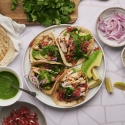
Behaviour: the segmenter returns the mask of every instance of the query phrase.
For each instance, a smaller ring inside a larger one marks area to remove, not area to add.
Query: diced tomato
[[[60,89],[58,92],[57,99],[61,101],[63,100],[63,93]]]
[[[4,118],[3,117],[2,125],[39,125],[37,115],[38,114],[34,113],[32,114],[30,111],[30,109],[24,106],[22,107],[18,110],[13,110],[8,117]],[[32,124],[31,122],[32,120]]]
[[[80,90],[82,90],[78,87],[79,88],[75,88],[77,89],[73,92],[73,96],[78,97],[80,96]]]
[[[73,67],[76,63],[76,60],[73,60],[72,63]]]
[[[100,50],[100,49],[99,45],[98,47],[96,47],[95,46],[94,51],[99,50]]]
[[[89,46],[89,42],[85,42],[85,47],[88,47]]]
[[[33,42],[32,41],[29,45],[29,47],[32,47],[33,46]]]
[[[66,60],[69,62],[73,61],[72,60],[72,58],[68,55],[65,54]]]
[[[84,45],[83,43],[81,48],[84,53],[88,52],[87,51],[88,45],[89,47],[89,42],[85,42]]]
[[[76,85],[78,84],[74,83],[71,85],[75,88],[78,86]]]
[[[72,27],[68,27],[67,30],[69,32],[73,31],[74,28]]]
[[[40,44],[43,48],[43,46],[47,46],[48,44],[48,42],[41,42]]]
[[[80,96],[80,92],[76,91],[74,91],[73,94],[74,97],[79,97]]]

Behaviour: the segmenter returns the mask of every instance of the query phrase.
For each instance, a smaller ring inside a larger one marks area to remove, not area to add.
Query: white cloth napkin
[[[20,43],[21,41],[19,39],[20,34],[22,33],[26,26],[23,24],[21,24],[17,23],[10,18],[2,15],[0,13],[0,25],[1,25],[5,28],[7,33],[11,39],[14,45],[14,47],[16,51],[14,56],[12,60],[11,61],[15,59],[19,53],[20,51]],[[7,65],[11,62],[9,62],[5,65]]]

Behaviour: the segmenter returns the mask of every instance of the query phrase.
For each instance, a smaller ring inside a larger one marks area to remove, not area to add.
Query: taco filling
[[[62,51],[63,52],[67,62],[69,63],[73,63],[71,64],[74,65],[78,62],[79,59],[83,58],[87,59],[85,58],[88,58],[89,53],[90,54],[88,50],[89,49],[89,45],[90,45],[93,39],[92,35],[88,32],[83,32],[80,28],[74,27],[68,27],[63,34],[61,34],[59,42],[59,45]]]
[[[30,59],[31,63],[34,63],[38,61],[47,61],[60,62],[58,63],[62,62],[62,60],[60,56],[58,48],[55,43],[55,38],[52,32],[45,32],[40,34],[29,44],[31,45],[29,45],[31,49],[30,50]]]
[[[45,90],[51,90],[54,84],[59,77],[60,77],[64,70],[64,66],[60,65],[57,65],[44,63],[45,64],[41,64],[31,67],[31,70],[29,74],[29,78],[32,83],[39,89],[42,90],[42,89]]]
[[[85,97],[86,95],[86,93],[88,89],[87,83],[87,79],[85,75],[80,71],[74,70],[76,69],[71,69],[73,70],[68,71],[64,76],[61,81],[57,90],[56,89],[57,93],[57,100],[62,101],[68,102],[72,102],[73,100],[77,100],[81,98],[81,97]]]
[[[37,59],[35,60],[42,58],[40,59],[45,59],[49,61],[54,61],[61,62],[61,58],[59,53],[58,48],[56,45],[47,45],[49,46],[38,47],[37,49],[35,48],[33,49],[32,54],[33,58]]]

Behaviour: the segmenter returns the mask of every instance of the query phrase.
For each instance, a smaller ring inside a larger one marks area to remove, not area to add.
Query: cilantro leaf
[[[55,24],[58,25],[62,24],[67,23],[71,20],[71,17],[68,15],[71,13],[75,10],[75,3],[69,0],[23,0],[22,4],[24,11],[27,15],[27,20],[31,22],[31,21],[35,22],[39,22],[41,24],[46,26],[50,26]],[[17,4],[18,0],[11,0],[12,2],[11,10],[12,8],[12,10],[16,9]]]
[[[15,10],[18,4],[18,1],[16,0],[11,0],[12,4],[11,6],[11,10]]]

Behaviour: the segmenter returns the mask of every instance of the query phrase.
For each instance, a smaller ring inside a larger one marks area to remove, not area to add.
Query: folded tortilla
[[[68,32],[66,28],[65,30],[63,30],[57,38],[56,41],[58,47],[60,52],[60,54],[62,58],[63,62],[65,65],[70,67],[78,65],[82,63],[86,58],[84,56],[78,59],[75,64],[72,63],[67,61],[66,56],[65,58],[65,54],[67,54],[69,49],[71,48],[68,46],[72,46],[72,44],[76,44],[74,43],[71,44],[69,45],[68,41],[69,42],[71,38],[73,39],[73,42],[74,42],[74,38],[73,38],[68,34],[66,37],[66,33]],[[87,29],[83,27],[79,26],[74,26],[71,28],[77,28],[79,30],[81,35],[84,34],[90,34],[91,38],[89,41],[89,44],[87,48],[87,52],[84,54],[90,55],[91,52],[94,46],[94,38],[92,32]],[[69,55],[71,53],[75,54],[74,53],[73,51],[75,50],[73,50],[69,51]],[[80,47],[80,45],[78,49],[82,49]]]
[[[52,98],[56,105],[66,107],[71,107],[80,103],[85,99],[88,93],[87,77],[83,73],[80,69],[72,68],[68,69],[67,69],[61,77],[60,77],[56,83],[55,88],[52,94]]]
[[[31,64],[36,65],[34,64],[38,64],[45,61],[46,62],[57,64],[63,64],[60,62],[59,61],[57,57],[53,57],[52,59],[50,58],[49,57],[47,54],[43,56],[39,53],[41,53],[41,51],[45,52],[44,49],[44,48],[48,47],[54,49],[52,48],[57,48],[58,50],[58,48],[55,42],[55,37],[53,33],[49,31],[45,31],[47,32],[43,32],[41,33],[33,39],[34,40],[30,43],[29,47],[30,45],[29,57]],[[59,55],[59,52],[58,53]],[[62,59],[61,60],[62,62]]]
[[[61,65],[51,64],[43,62],[44,63],[41,63],[37,65],[32,66],[29,74],[29,79],[31,82],[32,83],[40,90],[44,93],[48,95],[51,95],[52,91],[53,93],[54,87],[56,82],[63,73],[65,71],[65,67]]]
[[[15,51],[15,49],[12,41],[8,35],[7,34],[4,28],[0,25],[0,66],[2,66],[10,62],[13,58]]]

